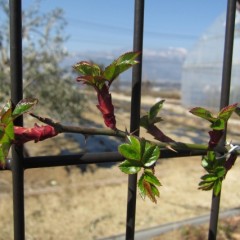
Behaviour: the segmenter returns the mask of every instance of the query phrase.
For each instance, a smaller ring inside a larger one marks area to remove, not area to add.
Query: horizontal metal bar
[[[24,158],[23,164],[25,169],[36,168],[50,167],[59,166],[77,165],[86,164],[92,164],[116,162],[122,162],[125,158],[117,152],[102,152],[100,153],[86,153],[71,155],[46,156],[42,156],[30,157]],[[205,150],[182,150],[175,152],[164,148],[161,152],[160,158],[169,158],[197,156],[201,156],[207,153]],[[12,170],[12,159],[8,159],[5,168],[0,170]]]
[[[58,166],[77,165],[85,164],[102,163],[115,162],[119,162],[123,160],[123,157],[117,152],[105,152],[103,153],[84,153],[76,155],[71,155],[51,156],[33,157],[27,158],[25,159],[24,164],[25,169],[33,168],[48,167]]]

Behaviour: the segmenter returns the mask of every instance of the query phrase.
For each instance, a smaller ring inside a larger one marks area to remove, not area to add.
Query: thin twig
[[[113,136],[122,138],[126,138],[129,134],[127,131],[115,130],[103,128],[91,128],[76,126],[72,126],[64,125],[58,122],[54,122],[52,119],[40,117],[32,113],[30,115],[35,118],[42,122],[51,126],[55,128],[55,130],[59,133],[74,133],[86,135],[102,135]],[[159,142],[151,142],[159,146],[160,148],[165,149],[169,149],[176,152],[181,150],[183,151],[187,151],[191,152],[193,150],[197,150],[208,151],[208,145],[200,144],[187,143],[177,142],[171,142],[167,143]],[[224,147],[217,147],[213,150],[222,154],[227,153],[227,149]]]
[[[55,128],[58,133],[76,133],[86,135],[103,135],[114,136],[122,138],[125,138],[128,134],[125,132],[117,129],[117,130],[108,129],[104,128],[89,128],[85,127],[75,126],[64,125],[58,122],[54,122],[52,119],[40,117],[32,113],[30,115],[35,118],[42,122],[51,126]]]

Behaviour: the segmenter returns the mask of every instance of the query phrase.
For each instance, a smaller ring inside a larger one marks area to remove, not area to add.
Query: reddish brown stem
[[[32,128],[27,128],[15,126],[14,129],[15,139],[14,143],[17,144],[23,144],[29,141],[33,141],[37,142],[40,141],[56,136],[58,133],[55,129],[54,127],[48,125],[42,126],[38,126],[36,123],[35,126]]]
[[[97,105],[98,108],[101,112],[106,126],[114,130],[116,129],[116,121],[114,113],[114,107],[112,103],[111,93],[110,95],[108,86],[104,85],[101,89],[102,90],[98,90],[97,93],[98,101],[99,105]]]

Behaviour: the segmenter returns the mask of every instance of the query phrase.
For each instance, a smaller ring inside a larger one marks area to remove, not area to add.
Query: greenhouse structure
[[[219,106],[221,93],[220,93],[222,77],[223,59],[226,14],[224,13],[216,19],[214,23],[209,28],[201,37],[197,42],[193,49],[189,52],[183,65],[181,83],[181,97],[182,105],[186,107],[193,107],[197,106],[206,107],[213,109],[217,109]],[[230,97],[230,103],[240,102],[240,13],[236,13],[233,57]]]

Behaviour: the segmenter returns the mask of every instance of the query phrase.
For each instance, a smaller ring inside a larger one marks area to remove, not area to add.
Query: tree
[[[40,13],[40,1],[36,1],[27,9],[22,12],[23,25],[22,29],[23,49],[23,80],[25,97],[29,97],[33,96],[39,99],[44,99],[44,114],[52,113],[50,114],[57,118],[66,119],[70,117],[79,116],[83,107],[83,97],[79,94],[79,90],[75,82],[71,76],[71,72],[68,68],[64,66],[63,61],[68,55],[67,50],[63,47],[68,37],[63,33],[67,23],[64,17],[64,13],[62,9],[57,8],[45,13]],[[0,24],[0,82],[1,86],[0,97],[1,102],[5,101],[10,95],[10,68],[9,39],[9,9],[7,0],[0,0],[0,12],[4,19]]]

